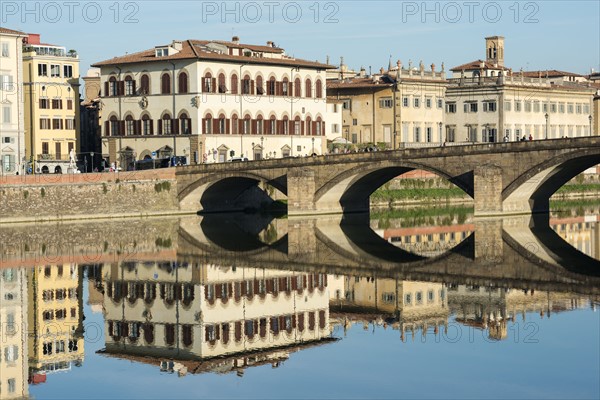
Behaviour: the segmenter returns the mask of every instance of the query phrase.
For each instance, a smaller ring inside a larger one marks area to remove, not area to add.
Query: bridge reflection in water
[[[433,252],[411,244],[405,237],[387,240],[374,231],[363,217],[321,217],[313,219],[275,219],[241,214],[173,219],[109,222],[89,229],[89,225],[37,226],[34,234],[27,226],[4,229],[0,238],[11,245],[4,248],[1,260],[4,271],[16,266],[77,265],[85,270],[90,281],[88,301],[92,308],[103,312],[105,347],[100,354],[155,365],[163,371],[180,373],[234,372],[241,376],[248,367],[267,364],[277,367],[300,349],[330,343],[340,336],[333,331],[359,323],[367,327],[380,325],[396,329],[402,341],[418,333],[444,335],[450,320],[484,330],[490,338],[500,340],[507,337],[507,323],[532,310],[544,316],[597,303],[600,296],[600,262],[576,250],[550,228],[548,220],[526,218],[480,221],[454,229],[461,234],[445,237],[446,247]],[[91,246],[86,232],[101,233],[105,243]]]

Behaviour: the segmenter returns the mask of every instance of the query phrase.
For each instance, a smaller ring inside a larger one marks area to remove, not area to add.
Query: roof
[[[481,69],[482,62],[484,69],[495,69],[508,70],[510,69],[503,66],[497,65],[490,62],[482,60],[476,60],[471,62],[457,66],[451,69],[451,71],[472,70],[477,70]]]
[[[0,34],[20,35],[27,36],[27,34],[21,31],[13,30],[1,27],[0,28]]]
[[[231,55],[227,54],[221,54],[203,50],[202,47],[209,43],[218,43],[237,48],[246,48],[257,51],[264,51],[276,53],[283,53],[282,49],[266,46],[260,46],[241,44],[235,44],[231,42],[213,41],[205,41],[189,39],[182,42],[182,49],[178,52],[170,56],[156,57],[155,48],[150,49],[98,62],[92,65],[92,67],[98,67],[136,63],[155,62],[159,62],[167,60],[181,60],[185,59],[196,60],[209,60],[239,62],[241,61],[247,64],[261,64],[294,66],[322,69],[332,69],[336,67],[327,64],[305,60],[292,58],[263,58]]]
[[[335,89],[367,88],[374,87],[387,87],[392,85],[393,83],[392,79],[387,76],[383,75],[376,78],[378,79],[374,81],[373,78],[352,78],[340,80],[328,80],[327,86],[328,90]]]
[[[582,77],[584,76],[579,74],[564,71],[556,70],[540,70],[538,71],[523,71],[522,74],[525,77],[531,77],[536,78],[540,76],[543,77],[547,76],[551,78],[567,76]],[[514,75],[521,75],[521,72],[519,72]]]

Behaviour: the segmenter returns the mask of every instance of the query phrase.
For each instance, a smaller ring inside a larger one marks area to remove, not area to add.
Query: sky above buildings
[[[427,67],[433,62],[438,69],[443,61],[447,69],[485,56],[485,36],[501,35],[505,37],[505,64],[514,70],[558,69],[584,74],[600,69],[600,2],[596,0],[584,1],[473,1],[443,2],[427,1],[253,1],[249,2],[195,1],[99,1],[27,2],[7,0],[0,3],[0,26],[42,34],[42,42],[62,45],[79,52],[82,74],[95,62],[169,43],[174,39],[203,39],[230,40],[233,35],[239,36],[242,43],[263,44],[270,40],[294,57],[325,62],[328,55],[331,64],[338,65],[342,56],[349,67],[358,69],[362,66],[376,71],[399,59],[406,66],[410,59],[416,66],[421,59]]]

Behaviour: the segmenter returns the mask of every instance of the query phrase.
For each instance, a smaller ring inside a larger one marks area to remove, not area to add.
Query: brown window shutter
[[[136,81],[134,81],[136,80],[132,81],[132,86],[133,94],[137,94],[136,89]]]
[[[125,133],[125,121],[120,121],[119,126],[119,132],[120,130],[119,134],[121,135],[124,135]]]
[[[212,93],[215,93],[216,91],[216,78],[211,78],[212,80]]]
[[[230,120],[231,119],[226,119],[226,123],[225,132],[226,134],[230,134],[231,133]]]
[[[206,90],[206,78],[205,77],[201,78],[202,93],[203,92],[207,91]]]
[[[117,86],[118,91],[118,95],[122,96],[123,94],[124,96],[125,89],[124,91],[125,85],[124,81],[118,81]]]
[[[154,124],[152,119],[149,120],[150,134],[153,135],[154,133]]]
[[[325,136],[326,135],[325,128],[326,130],[326,125],[323,121],[319,123],[321,123],[322,124],[321,129],[321,136]]]
[[[260,287],[259,282],[258,280],[254,280],[253,285],[254,283],[254,293],[255,295],[259,293],[259,289]]]
[[[250,93],[248,93],[252,95],[255,94],[255,82],[256,81],[252,80],[250,82]]]
[[[251,122],[250,130],[252,134],[259,134],[259,132],[257,130],[257,121],[256,119],[252,119]]]
[[[288,124],[288,130],[289,134],[294,135],[295,133],[295,121],[291,120],[290,120]]]
[[[213,123],[212,129],[212,133],[215,134],[219,132],[219,119],[216,119],[216,118],[212,120],[212,125]]]
[[[135,134],[140,135],[142,134],[142,128],[141,130],[142,122],[141,120],[137,120],[135,123],[135,128],[136,126],[135,133]]]
[[[206,119],[204,118],[202,118],[202,133],[204,134],[208,133],[206,131]]]
[[[109,84],[110,83],[106,82],[104,84],[104,96],[107,97],[110,95],[109,92]]]
[[[163,132],[162,127],[162,119],[158,119],[160,120],[157,120],[158,128],[158,134],[161,135],[162,135]]]
[[[190,118],[189,117],[187,121],[188,123],[189,134],[192,134],[192,119]]]
[[[112,135],[110,134],[110,130],[109,127],[110,129],[109,121],[105,121],[105,129],[104,136],[108,136]]]
[[[179,120],[175,118],[173,118],[171,124],[172,122],[172,133],[175,134],[179,134]]]
[[[236,321],[235,324],[235,338],[236,342],[239,342],[242,338],[242,322],[240,321]]]

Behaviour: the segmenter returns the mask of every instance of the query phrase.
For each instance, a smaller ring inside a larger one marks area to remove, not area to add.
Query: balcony
[[[53,154],[38,154],[37,156],[37,160],[40,161],[70,161],[69,154],[57,154],[59,155]]]
[[[78,58],[77,52],[73,50],[66,51],[65,47],[55,47],[35,46],[27,45],[23,47],[23,53],[29,53],[33,52],[37,55],[43,56],[64,57]]]

